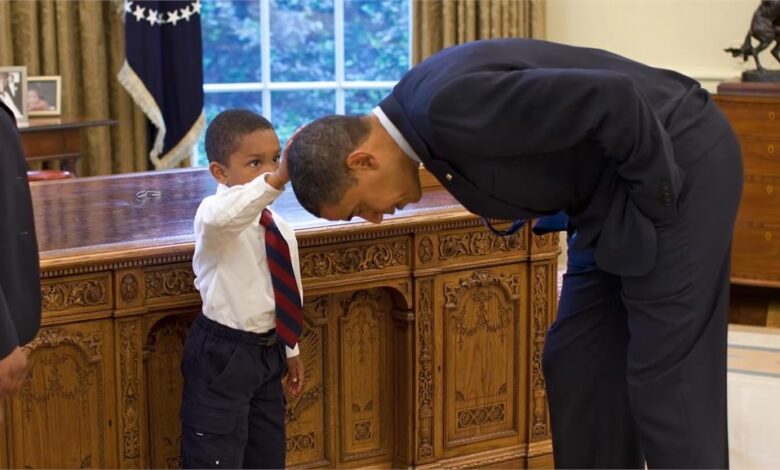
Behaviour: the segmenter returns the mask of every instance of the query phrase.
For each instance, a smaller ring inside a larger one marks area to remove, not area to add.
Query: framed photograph
[[[27,80],[27,89],[26,93],[29,116],[57,116],[61,114],[61,76],[30,76]]]
[[[27,70],[26,66],[0,66],[0,100],[13,112],[16,117],[17,121],[26,121],[28,117],[26,94],[27,94]]]

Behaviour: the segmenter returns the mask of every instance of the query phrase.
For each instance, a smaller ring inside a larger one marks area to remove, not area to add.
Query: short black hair
[[[208,162],[217,162],[225,166],[229,166],[229,157],[237,148],[242,138],[247,135],[258,130],[273,129],[273,125],[264,117],[248,109],[230,109],[221,112],[211,121],[206,131],[205,140],[205,146]]]
[[[285,151],[290,178],[295,195],[302,207],[318,218],[321,204],[336,204],[340,202],[345,192],[356,181],[346,164],[346,157],[358,147],[370,134],[370,124],[366,116],[353,116],[331,115],[316,120],[302,128],[292,139]]]

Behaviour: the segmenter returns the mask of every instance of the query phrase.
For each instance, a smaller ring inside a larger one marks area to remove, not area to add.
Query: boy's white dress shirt
[[[194,218],[195,248],[193,266],[196,287],[200,292],[203,304],[203,312],[208,318],[231,328],[256,333],[264,333],[275,328],[275,303],[271,277],[266,257],[265,231],[259,224],[260,214],[283,192],[267,184],[263,173],[248,184],[229,187],[219,184],[216,194],[206,197],[201,203]],[[296,280],[300,292],[302,293],[298,248],[293,229],[278,213],[272,211],[275,222],[288,244]],[[299,350],[297,343],[294,349],[286,348],[287,357],[298,356]]]

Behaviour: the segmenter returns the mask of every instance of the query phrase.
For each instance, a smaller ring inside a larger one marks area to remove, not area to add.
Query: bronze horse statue
[[[753,15],[750,27],[744,42],[740,48],[728,48],[724,50],[731,53],[735,57],[742,55],[744,61],[748,60],[748,57],[752,56],[756,64],[758,72],[764,73],[768,71],[760,64],[758,54],[775,42],[775,47],[771,50],[771,54],[780,62],[780,0],[761,0],[760,4]],[[751,37],[759,41],[758,45],[753,47]]]

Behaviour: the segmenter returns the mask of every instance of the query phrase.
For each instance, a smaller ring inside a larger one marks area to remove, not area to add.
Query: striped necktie
[[[288,245],[274,221],[270,210],[264,209],[261,215],[260,224],[265,230],[265,245],[274,293],[276,320],[276,332],[284,344],[291,348],[297,344],[298,338],[302,330],[302,308],[301,299],[292,264]]]

